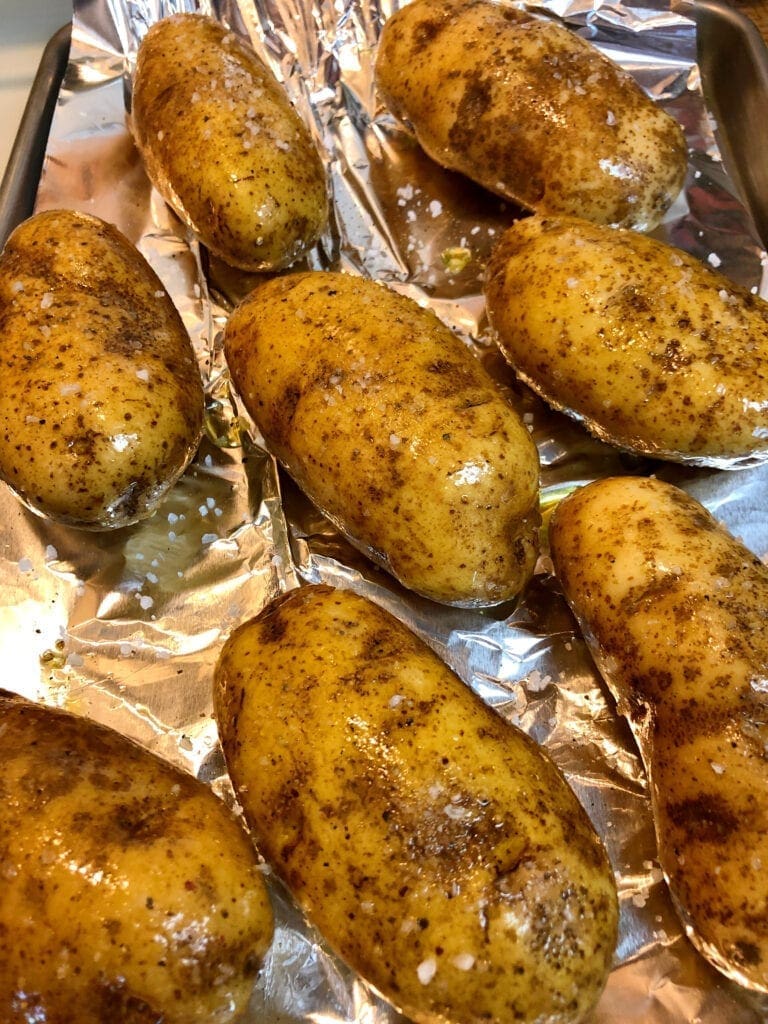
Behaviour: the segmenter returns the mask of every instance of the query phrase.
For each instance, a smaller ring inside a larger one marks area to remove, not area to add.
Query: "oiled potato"
[[[322,586],[296,590],[238,629],[225,645],[216,668],[215,705],[228,768],[262,852],[339,955],[416,1023],[432,1024],[522,1021],[553,1024],[582,1021],[603,988],[616,939],[617,904],[613,876],[605,854],[581,806],[552,762],[530,739],[487,707],[419,640],[397,620],[360,596]]]
[[[503,235],[488,265],[486,289],[488,315],[502,352],[519,376],[556,408],[571,414],[601,439],[637,453],[694,464],[731,468],[768,458],[768,305],[689,255],[659,241],[632,232],[593,225],[581,219],[531,217],[516,223]]]
[[[89,215],[63,210],[39,213],[20,225],[11,235],[0,258],[0,319],[3,325],[3,344],[0,356],[0,475],[31,509],[72,526],[101,529],[124,526],[151,514],[193,457],[201,436],[204,409],[202,383],[190,340],[169,295],[143,257],[115,227]]]
[[[246,270],[279,269],[297,260],[317,239],[327,220],[326,175],[310,134],[269,69],[243,41],[213,20],[202,15],[175,14],[152,25],[139,47],[133,83],[131,125],[149,177],[160,193],[211,251],[231,265]]]
[[[47,1024],[158,1024],[205,1024],[235,1020],[247,1004],[257,970],[272,937],[272,912],[252,844],[242,828],[207,787],[109,729],[62,711],[39,707],[6,694],[0,698],[0,1018],[6,1024],[43,1021]]]
[[[766,768],[768,722],[766,610],[768,606],[768,568],[716,523],[703,507],[681,490],[653,479],[613,478],[593,483],[569,496],[557,509],[551,525],[552,557],[565,592],[602,671],[635,731],[650,781],[660,861],[681,916],[695,945],[717,967],[749,988],[768,991],[768,775]]]
[[[564,213],[582,216],[598,223],[617,224],[642,230],[655,227],[682,187],[687,159],[684,137],[678,124],[651,101],[630,76],[606,58],[591,44],[555,22],[490,0],[415,0],[395,13],[384,26],[377,55],[376,80],[387,107],[413,130],[420,145],[439,164],[462,173],[492,191],[542,213]]]
[[[529,433],[488,374],[459,339],[428,310],[372,281],[341,274],[316,272],[275,279],[251,293],[232,313],[225,332],[225,353],[235,384],[269,447],[311,499],[363,551],[411,589],[437,601],[466,606],[495,604],[517,594],[533,573],[538,543],[538,457]]]

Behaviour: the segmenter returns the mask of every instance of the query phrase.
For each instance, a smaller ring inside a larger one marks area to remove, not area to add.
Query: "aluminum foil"
[[[199,8],[192,0],[75,0],[72,49],[52,128],[36,206],[77,208],[113,221],[140,248],[172,294],[195,345],[208,394],[207,434],[195,462],[152,519],[110,534],[86,534],[35,517],[3,488],[0,632],[7,686],[35,700],[57,704],[107,723],[207,781],[234,806],[211,714],[212,667],[225,634],[277,594],[304,581],[326,581],[367,594],[419,632],[481,697],[547,747],[568,778],[607,845],[620,889],[621,923],[614,968],[593,1022],[756,1024],[768,1016],[766,1005],[721,977],[700,958],[681,931],[658,866],[646,782],[633,740],[589,657],[543,551],[532,583],[520,602],[479,613],[441,607],[407,593],[350,547],[277,469],[230,388],[220,346],[222,326],[231,307],[259,279],[210,260],[151,188],[125,122],[137,44],[150,24],[165,14]],[[506,367],[488,336],[482,296],[482,269],[496,237],[521,211],[431,162],[379,104],[371,71],[377,36],[398,0],[216,0],[198,5],[245,35],[276,73],[325,152],[334,210],[332,223],[306,265],[368,275],[431,305],[476,351],[521,411],[540,449],[544,513],[564,494],[589,479],[616,473],[656,473],[694,493],[763,559],[768,552],[768,524],[764,512],[768,468],[732,472],[696,470],[629,457],[589,437],[579,425],[547,409]],[[685,191],[655,234],[694,253],[739,282],[766,296],[764,248],[719,157],[716,128],[702,98],[690,5],[554,0],[542,4],[625,66],[684,126],[691,151]],[[246,1021],[394,1022],[400,1018],[335,958],[275,882],[276,937],[257,984]]]

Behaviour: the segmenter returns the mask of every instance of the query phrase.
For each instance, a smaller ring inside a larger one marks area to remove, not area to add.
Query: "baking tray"
[[[765,246],[768,218],[768,190],[744,172],[756,162],[762,165],[755,170],[763,173],[764,160],[760,151],[761,133],[747,115],[747,109],[753,109],[759,119],[763,110],[768,110],[768,53],[762,40],[749,20],[717,0],[692,3],[682,0],[677,8],[696,19],[699,26],[699,58],[708,103],[722,127],[718,139],[731,179],[736,182]],[[69,32],[67,28],[52,39],[43,57],[7,172],[0,189],[0,242],[22,220],[33,211],[41,170],[43,166],[50,120],[67,67]],[[608,1000],[605,1019],[624,1022],[640,1019],[622,1005],[625,993],[621,984],[616,985],[621,995]],[[673,1000],[687,980],[678,978],[676,984],[667,986]],[[752,107],[744,109],[747,94],[754,102]],[[724,479],[723,487],[732,488],[732,479]],[[274,1015],[262,1018],[275,1021]]]

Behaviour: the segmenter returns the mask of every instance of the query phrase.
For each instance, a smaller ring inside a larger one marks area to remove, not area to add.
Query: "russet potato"
[[[462,606],[492,605],[514,597],[533,573],[538,545],[538,454],[528,431],[501,391],[470,351],[431,311],[381,285],[350,275],[318,271],[275,279],[255,289],[232,313],[225,331],[224,351],[235,385],[269,448],[309,497],[356,546],[412,590],[437,601]]]
[[[638,454],[692,464],[734,468],[768,459],[768,304],[688,254],[637,232],[594,225],[579,218],[534,216],[517,222],[502,235],[487,268],[486,294],[488,315],[501,351],[518,375],[554,407],[575,417],[601,439]]]
[[[477,698],[422,641],[388,613],[354,593],[315,585],[284,595],[233,633],[220,654],[215,676],[215,708],[228,769],[262,853],[337,954],[417,1024],[473,1024],[516,1021],[540,1024],[571,1024],[584,1019],[600,994],[612,961],[618,919],[615,883],[608,859],[583,809],[552,761],[536,744]]]
[[[605,57],[593,45],[552,20],[489,0],[412,0],[385,23],[376,59],[376,83],[387,107],[411,128],[421,146],[438,164],[460,172],[494,192],[537,212],[575,214],[603,224],[615,224],[646,230],[656,225],[681,189],[687,165],[686,144],[680,126],[644,93],[631,76]]]
[[[316,242],[328,217],[326,176],[320,157],[308,130],[269,69],[246,43],[213,19],[197,14],[174,14],[150,27],[140,46],[133,81],[131,123],[134,137],[153,185],[210,250],[233,267],[251,271],[279,269],[297,260]]]
[[[256,974],[272,937],[272,910],[254,850],[247,833],[207,786],[104,726],[59,710],[38,706],[6,694],[0,696],[0,1019],[6,1024],[43,1021],[47,1024],[158,1024],[223,1024],[237,1019],[247,1005]]]
[[[70,525],[96,530],[125,526],[151,514],[194,456],[202,433],[204,400],[201,378],[190,339],[170,297],[145,259],[114,226],[82,213],[58,209],[36,214],[13,231],[0,258],[0,320],[4,331],[0,359],[0,475],[32,510]]]
[[[636,735],[649,778],[661,864],[682,919],[694,944],[715,966],[748,988],[768,992],[768,773],[765,768],[768,745],[768,567],[721,527],[698,502],[677,488],[654,479],[616,477],[595,482],[574,492],[558,506],[551,523],[551,549],[556,572],[595,658]]]

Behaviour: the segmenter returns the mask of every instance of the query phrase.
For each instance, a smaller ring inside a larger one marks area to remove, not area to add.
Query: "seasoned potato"
[[[44,1021],[48,1024],[121,1024],[205,1024],[235,1020],[247,1004],[257,970],[272,937],[272,912],[252,844],[241,827],[206,785],[165,763],[117,733],[88,720],[0,693],[0,1019],[6,1024]]]
[[[517,594],[533,573],[538,543],[538,455],[529,433],[488,374],[461,341],[428,310],[386,288],[364,279],[340,274],[316,272],[275,279],[252,292],[231,315],[225,332],[225,353],[235,384],[269,447],[315,504],[365,553],[410,588],[437,601],[466,606],[495,604]]]
[[[151,514],[193,457],[201,436],[204,405],[200,376],[191,343],[179,315],[157,276],[139,253],[115,227],[88,215],[67,211],[48,211],[34,216],[14,230],[0,258],[0,315],[4,340],[0,361],[3,383],[0,393],[0,475],[31,509],[73,526],[100,529],[124,526]]]
[[[580,219],[531,217],[515,224],[503,235],[488,265],[486,291],[488,315],[503,353],[518,375],[553,406],[572,415],[601,439],[637,453],[694,464],[731,468],[768,458],[768,304],[683,252],[635,232],[593,225]]]
[[[661,864],[690,937],[712,964],[747,987],[768,992],[768,775],[766,768],[768,725],[766,609],[768,605],[768,568],[716,523],[700,504],[678,489],[654,479],[612,478],[593,483],[569,496],[557,509],[551,525],[552,557],[565,592],[602,671],[634,729],[649,776]]]
[[[281,268],[297,260],[316,241],[328,218],[325,172],[310,134],[271,72],[247,45],[217,22],[202,15],[178,14],[155,23],[148,31],[139,49],[133,82],[131,126],[150,179],[164,198],[212,252],[237,268],[254,271]]]
[[[490,0],[414,0],[391,17],[384,27],[377,56],[376,81],[387,107],[411,128],[422,148],[439,164],[462,173],[492,191],[539,212],[574,214],[598,223],[615,224],[645,230],[657,224],[682,187],[687,161],[685,140],[678,124],[650,100],[632,78],[586,41],[555,22]]]
[[[522,1021],[555,1024],[582,1021],[603,988],[616,939],[617,905],[613,876],[605,854],[583,810],[553,763],[530,739],[487,707],[419,640],[394,618],[360,596],[320,586],[293,591],[236,631],[224,647],[216,669],[215,706],[228,768],[260,847],[307,914],[338,954],[411,1019],[422,1024]]]

